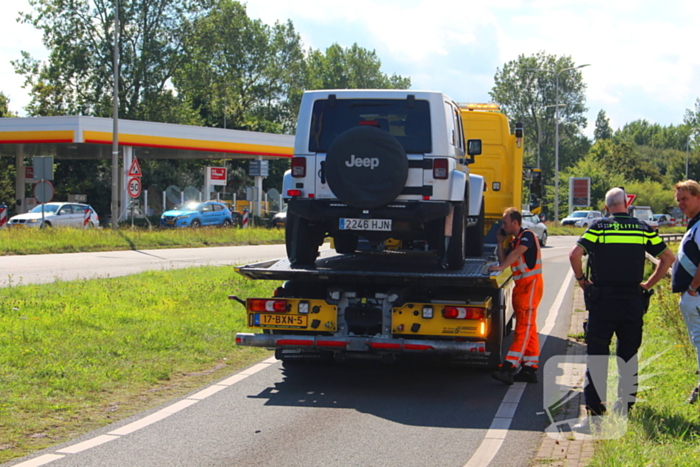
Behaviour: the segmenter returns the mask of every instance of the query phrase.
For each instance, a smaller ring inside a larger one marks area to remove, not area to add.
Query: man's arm
[[[585,250],[581,246],[577,244],[570,252],[569,257],[571,266],[574,273],[576,279],[582,279],[577,282],[582,286],[580,287],[585,288],[587,282],[584,276],[582,261],[582,258],[585,252]]]
[[[514,262],[528,250],[528,247],[524,245],[520,245],[509,253],[503,260],[499,261],[499,265],[493,265],[489,267],[489,271],[501,271],[513,264]],[[499,255],[499,260],[501,259],[501,255]]]
[[[659,261],[652,275],[644,282],[640,284],[641,287],[647,290],[651,288],[660,280],[661,280],[675,260],[674,256],[670,249],[666,248],[658,257]],[[700,275],[696,274],[698,284],[700,284]]]

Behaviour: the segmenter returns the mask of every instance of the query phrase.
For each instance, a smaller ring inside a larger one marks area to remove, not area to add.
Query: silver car
[[[522,227],[531,230],[536,236],[539,242],[542,247],[546,246],[548,234],[546,225],[541,221],[538,215],[531,213],[525,210],[522,214]]]
[[[79,228],[92,227],[99,227],[99,218],[97,214],[90,205],[80,203],[58,202],[51,202],[43,204],[43,224],[42,221],[42,205],[37,206],[27,213],[15,215],[9,220],[8,225],[11,227],[75,227]]]

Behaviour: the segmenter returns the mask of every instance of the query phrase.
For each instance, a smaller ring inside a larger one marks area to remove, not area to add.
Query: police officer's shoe
[[[537,370],[531,367],[523,367],[520,372],[519,372],[513,376],[513,381],[518,382],[534,383],[538,383]]]
[[[695,387],[692,391],[686,402],[688,404],[694,404],[698,401],[700,391],[700,387]]]
[[[512,385],[514,381],[514,377],[515,369],[510,362],[504,362],[497,371],[491,372],[491,377],[508,385]]]

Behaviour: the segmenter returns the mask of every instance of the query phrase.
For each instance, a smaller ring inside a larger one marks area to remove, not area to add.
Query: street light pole
[[[559,114],[559,77],[562,72],[578,69],[591,65],[585,64],[574,67],[570,67],[559,70],[556,74],[556,84],[555,91],[556,99],[555,122],[555,194],[554,198],[555,220],[555,225],[559,225]]]

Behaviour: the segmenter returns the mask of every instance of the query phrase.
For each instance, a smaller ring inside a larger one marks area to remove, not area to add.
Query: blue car
[[[164,212],[161,217],[161,226],[170,228],[181,227],[189,227],[196,228],[204,226],[214,226],[229,227],[233,225],[233,220],[232,213],[224,203],[213,201],[205,202],[188,202],[176,207],[175,209]]]

